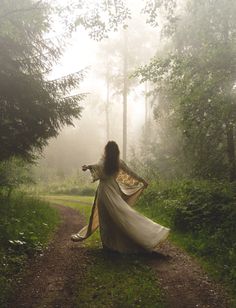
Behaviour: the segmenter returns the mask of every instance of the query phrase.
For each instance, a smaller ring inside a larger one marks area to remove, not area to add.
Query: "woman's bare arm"
[[[97,165],[83,165],[82,168],[83,171],[90,170],[95,166]]]

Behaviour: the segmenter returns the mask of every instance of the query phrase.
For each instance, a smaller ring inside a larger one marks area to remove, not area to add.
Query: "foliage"
[[[113,1],[109,0],[108,1],[102,0],[96,2],[92,1],[83,1],[77,1],[77,5],[74,6],[78,11],[77,21],[76,24],[79,25],[84,25],[85,29],[89,31],[89,36],[93,39],[98,40],[98,41],[108,37],[108,33],[111,31],[117,31],[120,26],[127,27],[126,23],[128,19],[130,19],[131,15],[130,11],[124,1],[120,0]]]
[[[180,131],[176,125],[173,117],[169,117],[166,119],[163,114],[163,117],[158,117],[158,122],[151,118],[146,126],[146,131],[144,128],[140,141],[140,148],[138,152],[133,152],[130,161],[134,169],[145,178],[150,181],[154,179],[163,179],[168,180],[181,178],[189,176],[191,172],[185,158],[182,147],[182,140]]]
[[[175,23],[177,17],[175,15],[175,10],[177,6],[177,0],[147,0],[143,9],[142,12],[147,15],[147,20],[145,21],[154,27],[160,26],[161,22],[165,21],[164,23],[163,30],[168,32],[173,31],[173,26]]]
[[[63,51],[63,47],[64,37],[59,40],[54,38],[50,39],[48,35],[52,25],[52,21],[53,8],[49,5],[47,1],[40,1],[26,0],[20,1],[16,0],[8,1],[1,1],[0,14],[0,40],[1,44],[0,57],[0,137],[1,147],[0,160],[5,160],[12,156],[20,156],[31,161],[34,158],[35,150],[41,150],[47,143],[48,139],[57,135],[61,127],[65,125],[72,125],[72,120],[79,117],[81,109],[77,103],[83,98],[83,95],[70,96],[71,90],[77,87],[83,76],[82,71],[56,80],[49,80],[49,75],[53,66],[59,59]]]
[[[133,18],[132,17],[131,11],[127,1],[119,0],[114,1],[108,0],[109,1],[101,0],[95,2],[91,0],[72,1],[71,4],[77,15],[76,22],[77,25],[82,25],[88,32],[91,38],[99,41],[108,37],[109,32],[116,31],[122,26],[125,30],[129,25],[128,21]],[[160,25],[163,20],[163,16],[166,21],[173,23],[175,20],[174,10],[177,4],[177,0],[146,0],[141,11],[142,14],[146,15],[146,22],[155,27]],[[165,23],[164,29],[168,29],[170,32],[170,24]]]
[[[30,183],[32,180],[30,172],[30,166],[26,162],[21,159],[14,158],[8,159],[10,160],[0,162],[0,192],[4,193],[4,189],[7,189],[9,195],[13,189],[18,187],[23,184]]]
[[[234,67],[236,63],[235,41],[236,37],[236,5],[232,0],[216,1],[191,1],[187,2],[175,24],[175,29],[168,46],[169,52],[164,54],[160,53],[146,66],[140,69],[137,74],[141,75],[143,80],[150,80],[155,85],[155,94],[158,93],[159,100],[155,110],[155,117],[158,122],[162,119],[180,131],[181,140],[177,158],[182,156],[190,170],[190,175],[202,178],[229,178],[233,181],[236,177],[235,158],[235,97],[235,83],[236,77]]]
[[[157,221],[172,228],[173,238],[177,238],[179,242],[183,243],[186,249],[200,257],[208,263],[217,275],[230,285],[232,289],[236,287],[236,227],[235,223],[236,215],[235,199],[236,197],[236,185],[222,182],[196,181],[183,181],[181,182],[158,182],[153,184],[141,198],[139,204],[140,209]]]
[[[62,184],[64,183],[58,184],[52,183],[49,187],[47,186],[44,191],[41,190],[42,192],[51,194],[68,195],[73,195],[90,196],[94,196],[95,194],[95,188],[91,186],[84,186],[86,185],[80,186],[76,185],[76,184],[72,186],[73,185]]]
[[[27,259],[36,253],[42,253],[42,249],[46,244],[50,236],[58,223],[58,215],[56,211],[48,206],[48,203],[37,199],[28,197],[21,193],[15,193],[9,198],[0,195],[0,287],[1,291],[0,296],[0,306],[3,307],[12,291],[16,275],[23,269]]]
[[[48,169],[42,168],[43,174],[38,173],[37,168],[34,175],[35,183],[36,181],[37,185],[24,186],[24,190],[30,193],[48,194],[71,195],[94,196],[96,188],[97,183],[91,183],[91,179],[89,175],[79,170],[70,175],[65,174],[59,170],[56,173],[54,169]]]

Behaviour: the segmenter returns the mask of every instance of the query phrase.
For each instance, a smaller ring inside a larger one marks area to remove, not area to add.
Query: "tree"
[[[46,34],[50,31],[52,25],[50,17],[53,12],[53,8],[45,1],[21,0],[23,1],[13,0],[9,1],[5,0],[1,1],[0,14],[0,42],[1,46],[0,53],[0,140],[1,147],[0,156],[0,161],[5,160],[13,156],[20,156],[28,160],[32,160],[35,156],[35,151],[40,151],[46,145],[49,138],[57,136],[57,135],[63,125],[72,125],[73,118],[79,118],[81,109],[78,103],[84,95],[70,96],[71,90],[77,87],[83,75],[82,71],[56,80],[48,80],[48,76],[54,64],[57,62],[63,51],[63,45],[59,40],[46,38]]]
[[[0,162],[0,194],[6,190],[9,197],[12,191],[12,190],[18,187],[23,184],[27,184],[32,183],[33,179],[32,178],[32,170],[30,170],[29,166],[26,162],[21,159],[12,158],[8,160]]]
[[[157,56],[150,64],[139,71],[144,80],[151,80],[156,86],[157,90],[164,95],[169,105],[169,112],[175,115],[183,137],[183,149],[182,153],[189,165],[193,175],[200,177],[214,177],[223,178],[227,176],[232,180],[236,180],[235,147],[235,132],[236,106],[235,101],[236,95],[235,90],[236,40],[236,5],[232,0],[216,1],[197,1],[190,0],[182,11],[182,16],[173,19],[175,32],[170,31],[172,48],[167,56]]]
[[[105,121],[106,139],[107,143],[110,139],[111,133],[111,127],[110,123],[111,121],[110,117],[112,98],[112,77],[113,71],[112,73],[113,67],[113,55],[110,47],[112,47],[105,41],[100,45],[99,52],[99,63],[97,63],[96,68],[96,75],[100,80],[100,78],[104,80],[105,84],[106,97],[105,100],[102,100],[102,105],[104,106],[105,116]]]
[[[140,47],[145,45],[145,41],[142,35],[143,31],[139,28],[139,24],[133,24],[129,22],[132,17],[129,2],[120,0],[112,1],[108,0],[92,1],[87,1],[81,0],[77,5],[75,4],[75,8],[78,10],[77,25],[83,25],[88,32],[91,38],[99,41],[108,37],[109,32],[116,31],[120,28],[123,34],[122,40],[117,49],[122,62],[120,65],[122,68],[116,81],[116,87],[122,96],[123,114],[123,131],[122,135],[123,143],[123,160],[127,158],[128,128],[127,118],[128,116],[128,99],[131,83],[129,76],[137,59],[143,58],[144,52],[141,56],[141,51]],[[152,24],[154,16],[164,7],[166,7],[167,17],[170,15],[172,6],[175,2],[175,0],[165,0],[151,1],[147,0],[142,12],[148,16],[147,21]],[[107,125],[108,123],[108,103],[106,109]],[[110,92],[110,84],[107,83],[107,93]],[[172,5],[168,5],[170,1]],[[119,49],[121,45],[123,49]],[[145,37],[148,35],[145,32]],[[138,27],[139,31],[136,31]]]
[[[110,1],[112,0],[102,0],[98,1],[88,0],[83,0],[77,1],[74,2],[74,6],[77,11],[77,18],[76,25],[82,25],[87,30],[91,38],[99,41],[105,38],[107,38],[110,31],[117,31],[121,26],[125,26],[127,22],[131,17],[131,13],[128,7],[124,1],[120,0]]]
[[[123,159],[126,160],[127,156],[127,107],[128,89],[129,85],[128,84],[128,50],[127,33],[125,28],[124,30],[124,34],[123,53],[123,89],[122,93],[123,105]]]

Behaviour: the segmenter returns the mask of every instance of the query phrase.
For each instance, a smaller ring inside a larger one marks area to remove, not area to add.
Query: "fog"
[[[0,289],[0,307],[11,307],[77,307],[118,307],[155,307],[165,305],[172,307],[227,307],[236,302],[235,294],[236,286],[236,11],[236,0],[0,0]],[[120,161],[116,144],[109,143],[103,163],[96,164],[102,157],[105,146],[109,140],[117,141],[120,151]],[[203,261],[210,273],[203,273],[196,263],[198,259]],[[165,270],[159,282],[154,275],[159,266]],[[172,235],[168,244],[164,242],[170,230]],[[188,252],[197,257],[192,265]],[[74,241],[87,240],[87,244],[68,243]],[[218,282],[210,281],[216,272]],[[28,289],[27,276],[32,284]],[[184,268],[179,266],[184,258]],[[180,254],[177,242],[182,246]],[[154,266],[148,270],[147,263]]]
[[[152,178],[171,178],[236,179],[235,119],[236,83],[235,69],[236,63],[236,4],[230,0],[215,1],[175,0],[126,0],[107,1],[101,0],[47,0],[43,1],[27,0],[20,2],[3,2],[0,28],[1,52],[0,91],[1,97],[0,114],[1,162],[18,156],[28,162],[36,162],[41,174],[50,172],[71,175],[83,165],[99,161],[107,140],[115,140],[119,145],[122,158],[142,174]]]
[[[86,98],[80,103],[83,108],[80,120],[74,120],[74,127],[64,127],[57,138],[51,139],[48,145],[42,153],[42,157],[39,162],[39,167],[53,168],[70,174],[75,168],[79,168],[83,163],[90,163],[98,161],[103,153],[103,148],[108,140],[115,140],[118,144],[122,152],[123,115],[122,96],[122,87],[123,51],[124,31],[122,27],[116,32],[110,32],[109,37],[100,41],[96,41],[90,38],[88,33],[83,27],[79,27],[72,35],[69,41],[65,51],[60,61],[53,69],[50,78],[58,78],[82,69],[86,71],[84,79],[78,89],[78,93],[86,93]],[[141,1],[130,1],[129,6],[133,17],[129,22],[127,31],[128,69],[128,77],[140,66],[146,64],[155,53],[160,42],[160,33],[159,29],[155,29],[148,25],[143,17],[140,13]],[[135,152],[139,151],[141,138],[147,117],[152,118],[151,106],[147,106],[147,100],[145,96],[145,84],[140,84],[138,78],[130,77],[129,81],[129,88],[127,102],[127,158],[130,158],[131,152]],[[107,82],[109,82],[109,98],[108,115],[106,116],[107,101]],[[56,33],[61,31],[60,24],[56,23]],[[109,134],[107,131],[107,116],[109,123]],[[145,113],[145,106],[150,109]],[[108,81],[106,74],[108,70],[109,76]]]

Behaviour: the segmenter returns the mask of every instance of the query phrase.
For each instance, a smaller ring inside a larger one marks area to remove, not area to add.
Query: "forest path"
[[[160,284],[163,289],[166,296],[167,307],[172,308],[191,308],[196,307],[204,308],[208,307],[213,308],[232,308],[222,287],[222,286],[212,281],[204,271],[196,260],[185,252],[168,241],[165,241],[162,245],[159,250],[160,253],[168,257],[152,259],[149,263],[153,268],[157,274]]]
[[[85,258],[85,249],[78,244],[71,241],[70,239],[70,235],[81,228],[82,226],[83,219],[76,210],[66,207],[58,205],[52,205],[57,208],[61,217],[61,223],[58,228],[53,239],[48,246],[43,255],[32,259],[27,268],[23,279],[17,289],[13,302],[8,306],[13,308],[23,307],[27,308],[40,307],[73,307],[72,302],[72,297],[76,295],[76,280],[78,279],[78,275],[83,269],[82,265]]]
[[[83,219],[76,210],[59,205],[55,205],[61,216],[61,223],[53,239],[42,256],[39,256],[31,261],[27,269],[24,277],[17,289],[14,301],[7,307],[31,307],[60,307],[64,308],[75,307],[73,298],[77,296],[76,282],[83,271],[83,266],[87,261],[86,249],[79,244],[70,241],[70,235],[82,227]],[[183,251],[167,241],[160,248],[160,255],[158,254],[147,258],[147,262],[155,271],[166,296],[167,307],[172,308],[214,307],[221,308],[230,307],[225,298],[224,293],[221,287],[215,283],[211,281],[194,259],[189,256]],[[156,307],[154,302],[153,307]]]

